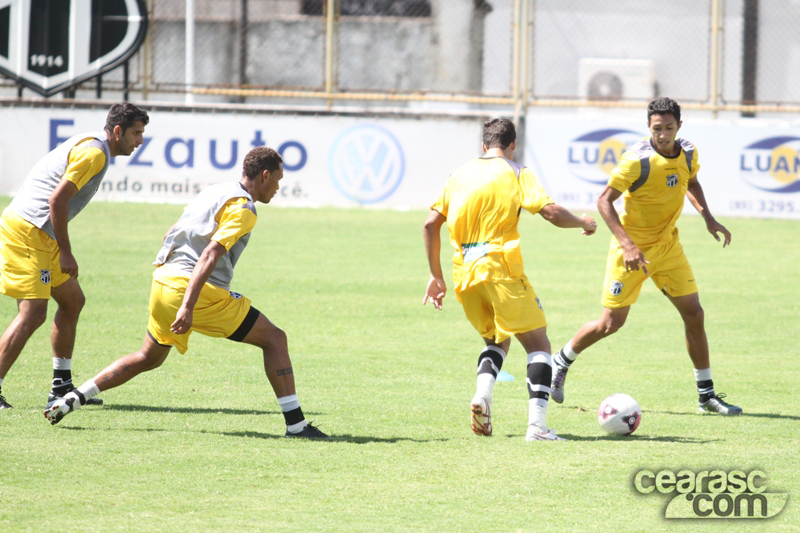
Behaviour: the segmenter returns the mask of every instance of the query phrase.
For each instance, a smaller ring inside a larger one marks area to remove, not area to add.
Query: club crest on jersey
[[[229,291],[230,294],[233,299],[241,299],[243,295],[239,293],[233,291]]]
[[[43,0],[0,0],[0,73],[45,96],[50,96],[112,69],[127,61],[143,43],[147,27],[147,10],[144,0],[63,1]]]
[[[678,175],[676,174],[671,174],[667,176],[666,182],[667,186],[671,188],[677,185],[678,181]]]
[[[543,310],[543,308],[538,297],[536,297],[536,302],[540,310]]]
[[[623,283],[619,281],[614,281],[611,285],[609,290],[610,294],[614,296],[618,296],[621,292],[623,287]]]
[[[46,285],[50,283],[51,279],[51,275],[50,270],[40,270],[40,280],[42,283]]]

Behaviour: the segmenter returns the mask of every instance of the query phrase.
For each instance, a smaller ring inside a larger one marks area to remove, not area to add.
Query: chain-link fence
[[[125,65],[67,91],[65,97],[116,99],[122,94],[136,100],[247,103],[312,104],[426,106],[430,102],[457,102],[464,106],[583,104],[640,102],[658,95],[669,95],[681,101],[711,108],[749,104],[800,106],[800,49],[800,0],[672,0],[667,3],[650,0],[333,0],[147,0],[149,27],[142,47]],[[2,95],[31,94],[6,77],[0,88]]]

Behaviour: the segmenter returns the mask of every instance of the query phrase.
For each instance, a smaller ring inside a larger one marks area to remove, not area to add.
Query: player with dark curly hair
[[[101,392],[122,385],[139,374],[157,368],[164,362],[173,346],[181,353],[186,352],[191,331],[253,345],[262,350],[265,373],[276,395],[286,423],[286,437],[327,438],[326,434],[305,420],[296,392],[286,334],[256,309],[248,298],[230,289],[234,268],[246,246],[257,219],[255,202],[269,203],[277,192],[283,175],[282,157],[270,147],[256,147],[245,156],[241,180],[213,185],[203,190],[185,209],[179,220],[167,233],[156,259],[151,289],[147,332],[140,350],[122,357],[47,409],[44,415],[53,425]]]

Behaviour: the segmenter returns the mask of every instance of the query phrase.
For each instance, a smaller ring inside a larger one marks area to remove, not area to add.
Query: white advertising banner
[[[711,211],[716,216],[739,216],[800,219],[800,124],[783,121],[754,119],[728,120],[693,120],[683,116],[684,123],[678,135],[696,144],[700,165],[699,178]],[[610,119],[611,115],[602,117],[578,119],[574,117],[529,117],[526,133],[526,162],[540,179],[555,202],[576,210],[596,210],[596,202],[608,180],[609,174],[627,147],[649,134],[644,113],[641,121]],[[685,213],[695,212],[687,199]]]
[[[284,158],[285,174],[275,205],[398,208],[425,209],[437,198],[448,175],[467,160],[480,155],[481,120],[474,118],[430,118],[327,116],[172,111],[154,110],[145,133],[145,143],[130,157],[116,157],[96,197],[101,200],[187,203],[205,185],[238,178],[243,157],[252,147],[265,144],[278,150]],[[761,119],[721,120],[694,120],[686,117],[679,135],[696,144],[701,167],[699,177],[714,215],[789,218],[800,219],[800,123]],[[596,201],[625,148],[648,134],[645,122],[622,119],[610,112],[591,117],[571,115],[543,116],[529,114],[524,158],[556,202],[575,210],[596,210]],[[104,125],[106,109],[8,107],[0,109],[0,194],[13,195],[35,162],[52,148],[75,133],[100,129]]]
[[[185,203],[209,184],[240,178],[243,156],[254,146],[265,145],[275,148],[283,156],[285,172],[280,191],[273,201],[276,205],[402,208],[426,208],[437,199],[449,174],[456,166],[480,154],[481,121],[474,119],[452,119],[378,118],[169,111],[150,111],[150,124],[146,127],[144,144],[135,150],[132,156],[115,158],[95,198],[99,200],[169,202]],[[102,129],[108,110],[15,108],[0,109],[4,127],[0,133],[0,194],[13,195],[35,162],[47,152],[74,134]]]

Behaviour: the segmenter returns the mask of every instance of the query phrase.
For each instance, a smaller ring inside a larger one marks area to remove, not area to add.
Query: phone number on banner
[[[800,213],[800,200],[779,200],[759,199],[757,200],[732,200],[730,206],[732,211],[738,212],[759,213]]]

